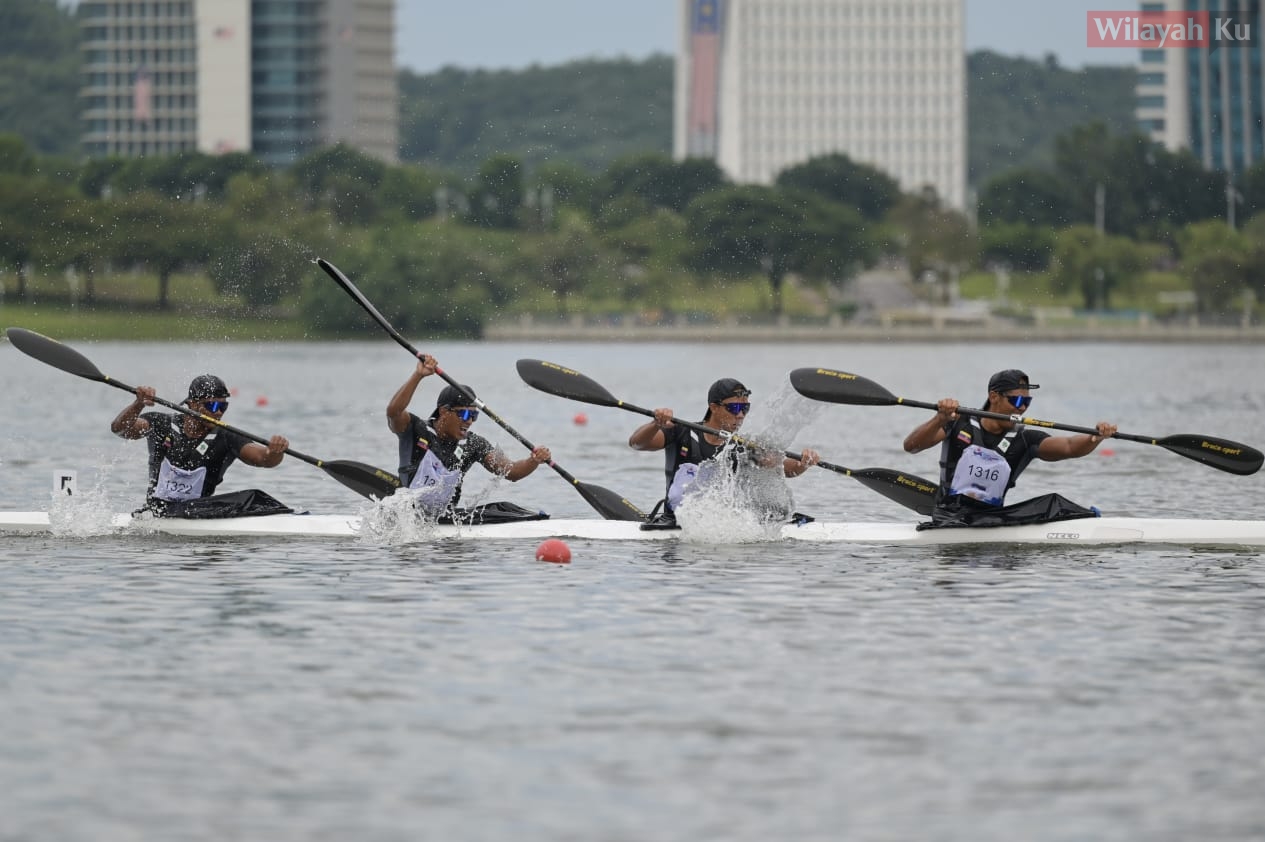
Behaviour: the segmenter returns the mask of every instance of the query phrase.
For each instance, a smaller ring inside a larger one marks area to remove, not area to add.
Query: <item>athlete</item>
[[[159,515],[191,517],[255,513],[246,510],[236,511],[222,505],[200,504],[193,502],[211,498],[229,466],[237,459],[252,466],[270,468],[281,464],[289,444],[285,437],[276,435],[264,446],[201,419],[180,413],[143,412],[144,408],[154,404],[155,388],[138,385],[135,400],[118,414],[111,424],[111,431],[124,439],[146,439],[149,453],[149,478],[145,508]],[[184,405],[206,417],[221,420],[229,405],[230,393],[223,380],[215,375],[205,374],[192,379]],[[216,515],[206,514],[215,509]]]
[[[423,355],[408,378],[392,397],[386,408],[389,428],[398,436],[401,485],[416,491],[418,505],[426,512],[437,515],[455,510],[465,473],[476,463],[493,473],[518,482],[552,459],[549,447],[537,446],[524,458],[514,462],[484,437],[469,431],[479,415],[475,392],[468,386],[447,386],[440,391],[434,411],[425,421],[407,410],[419,383],[439,370],[434,356]]]
[[[1043,431],[1029,428],[1021,423],[1022,414],[1032,403],[1031,391],[1038,389],[1021,370],[1009,369],[994,373],[988,383],[988,397],[983,410],[1011,416],[1010,420],[961,416],[958,401],[948,397],[937,402],[937,414],[913,430],[904,440],[905,452],[916,453],[941,444],[941,474],[932,521],[935,525],[958,526],[1037,522],[1097,514],[1056,495],[1048,495],[1008,506],[1004,505],[1006,494],[1034,458],[1050,462],[1086,456],[1117,431],[1116,424],[1098,422],[1095,434],[1055,437]]]
[[[666,496],[656,508],[647,527],[667,529],[676,528],[675,511],[698,476],[700,468],[729,447],[730,467],[736,469],[741,455],[763,467],[775,467],[778,463],[780,454],[774,454],[739,445],[734,447],[727,437],[694,431],[674,423],[671,408],[656,408],[653,419],[637,428],[629,437],[629,447],[641,451],[665,451]],[[750,390],[735,378],[723,378],[713,383],[708,391],[708,409],[701,423],[727,433],[735,433],[741,426],[751,407]],[[784,457],[779,460],[785,477],[797,477],[821,459],[816,451],[805,448],[798,459]]]

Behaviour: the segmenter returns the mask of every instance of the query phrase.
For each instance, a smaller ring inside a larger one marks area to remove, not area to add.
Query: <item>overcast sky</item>
[[[677,45],[677,0],[397,0],[397,62],[417,72],[430,72],[448,64],[469,68],[521,68],[534,63],[550,65],[588,57],[612,58],[623,56],[639,59],[656,52],[674,53]],[[1086,10],[1139,9],[1138,0],[966,0],[966,49],[990,49],[1008,55],[1022,55],[1037,58],[1053,52],[1065,66],[1078,67],[1088,64],[1133,64],[1139,58],[1136,50],[1090,48],[1086,47]]]

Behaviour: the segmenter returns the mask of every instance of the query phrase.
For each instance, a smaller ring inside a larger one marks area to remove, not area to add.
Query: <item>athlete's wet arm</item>
[[[421,380],[436,371],[438,367],[437,361],[431,355],[423,355],[414,370],[389,401],[386,410],[390,430],[395,433],[400,433],[407,429],[410,423],[410,415],[408,407]]]
[[[819,455],[816,451],[809,449],[804,449],[798,459],[788,458],[784,458],[783,463],[784,475],[789,478],[799,476],[806,472],[808,468],[818,463],[820,459]]]
[[[146,406],[153,405],[156,392],[152,387],[140,386],[136,388],[137,396],[133,403],[122,410],[111,423],[111,432],[126,439],[140,439],[148,432],[150,425],[148,421],[140,417]]]
[[[957,411],[959,404],[955,399],[943,399],[937,403],[937,414],[927,421],[914,429],[905,439],[903,443],[904,450],[909,453],[917,453],[939,444],[946,438],[945,425],[958,418]]]
[[[1097,434],[1085,434],[1073,436],[1049,437],[1043,440],[1038,449],[1038,456],[1044,461],[1057,461],[1085,456],[1094,451],[1103,440],[1115,434],[1117,427],[1107,422],[1101,422],[1096,425]]]
[[[630,436],[628,442],[632,449],[642,451],[657,451],[665,448],[667,440],[664,431],[673,426],[673,410],[666,408],[654,409],[654,418],[636,429]]]
[[[255,443],[247,443],[239,451],[238,456],[241,461],[252,466],[269,468],[278,466],[283,459],[288,446],[288,441],[285,437],[277,435],[272,437],[267,446]]]
[[[545,447],[536,447],[527,457],[513,462],[499,448],[492,451],[483,459],[483,464],[489,471],[503,476],[510,481],[517,481],[531,474],[541,464],[548,463],[552,459],[550,450]]]

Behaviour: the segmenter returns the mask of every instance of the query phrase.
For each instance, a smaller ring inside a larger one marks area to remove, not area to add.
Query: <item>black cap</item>
[[[461,384],[459,388],[452,385],[447,386],[439,393],[436,404],[436,408],[463,406],[474,406],[477,397],[473,389],[467,385]]]
[[[1027,375],[1023,371],[1015,369],[1008,369],[996,373],[989,379],[988,390],[992,392],[1002,393],[1017,389],[1025,389],[1032,390],[1040,388],[1038,385],[1030,383]]]
[[[713,383],[708,391],[708,403],[720,403],[730,396],[747,397],[752,393],[741,382],[733,378],[723,378]]]
[[[191,381],[185,403],[191,403],[211,399],[225,399],[230,397],[230,392],[222,379],[214,375],[204,374],[197,377]]]

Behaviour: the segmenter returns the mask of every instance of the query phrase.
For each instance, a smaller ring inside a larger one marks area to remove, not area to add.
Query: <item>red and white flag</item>
[[[689,103],[687,121],[689,140],[689,155],[715,155],[719,88],[719,70],[722,10],[722,0],[694,0],[692,5],[690,46],[691,68]]]
[[[133,120],[137,122],[146,122],[152,119],[153,84],[151,75],[146,67],[142,66],[135,73],[133,97]]]

